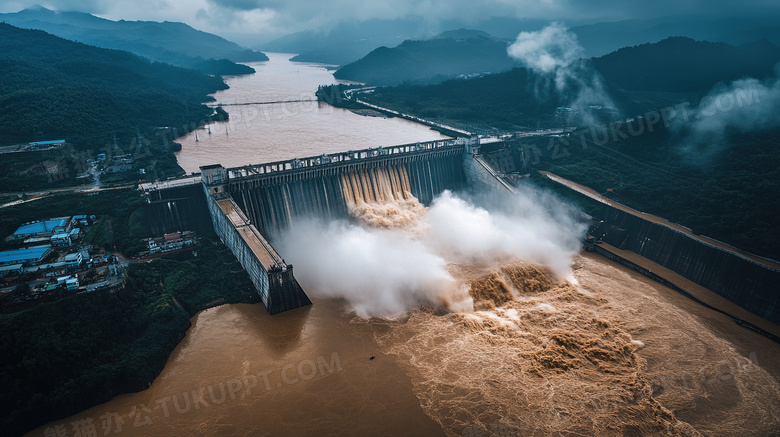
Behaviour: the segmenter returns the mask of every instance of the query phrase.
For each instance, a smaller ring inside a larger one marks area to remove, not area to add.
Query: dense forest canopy
[[[65,139],[73,149],[63,156],[25,156],[21,154],[0,155],[0,173],[6,180],[6,188],[17,189],[41,187],[50,183],[46,176],[30,169],[32,165],[46,159],[73,161],[75,153],[87,152],[87,159],[113,145],[115,136],[121,150],[113,153],[131,153],[143,160],[139,165],[156,170],[159,177],[173,176],[182,173],[171,152],[170,136],[163,138],[161,128],[174,127],[184,134],[216,113],[202,103],[211,99],[209,94],[227,87],[221,78],[158,62],[152,62],[124,51],[104,49],[62,39],[41,31],[20,29],[0,22],[0,107],[11,109],[0,113],[0,146],[44,140]],[[75,171],[68,174],[68,180],[75,176]]]
[[[109,138],[112,131],[161,126],[174,126],[193,121],[188,113],[201,118],[210,114],[211,110],[201,105],[209,93],[226,88],[221,79],[166,64],[152,62],[126,52],[98,48],[58,38],[41,31],[23,30],[7,24],[0,24],[0,57],[3,73],[0,77],[0,101],[3,107],[14,109],[0,115],[3,128],[0,132],[0,141],[5,144],[37,139],[30,136],[41,131],[48,138],[65,138],[78,146],[88,147],[85,141]]]
[[[184,23],[172,22],[109,20],[86,13],[73,11],[55,11],[39,6],[12,13],[0,14],[0,20],[20,28],[41,30],[66,39],[100,47],[127,51],[154,61],[164,62],[213,75],[236,74],[247,74],[255,71],[249,67],[234,62],[268,61],[266,54],[241,47],[216,35],[197,30]]]

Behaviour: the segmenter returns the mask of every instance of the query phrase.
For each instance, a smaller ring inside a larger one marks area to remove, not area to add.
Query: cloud
[[[539,31],[531,32],[521,32],[513,43],[507,49],[509,55],[519,61],[538,76],[535,89],[537,99],[549,99],[548,91],[552,85],[557,96],[567,102],[567,106],[573,108],[581,121],[587,124],[594,124],[597,120],[592,114],[591,106],[615,107],[614,103],[606,91],[602,79],[588,61],[582,58],[584,51],[580,45],[575,34],[569,32],[563,24],[555,22]]]
[[[780,127],[780,119],[776,116],[780,109],[780,63],[775,68],[775,76],[764,81],[753,78],[746,78],[717,86],[702,99],[692,116],[675,118],[676,123],[673,127],[674,132],[682,138],[680,150],[685,157],[694,162],[704,163],[728,146],[727,133],[732,130],[739,131],[758,131],[766,129]]]
[[[258,9],[277,8],[283,5],[285,2],[277,1],[244,0],[209,0],[209,2],[219,7],[223,7],[242,11],[246,11]]]
[[[577,41],[577,36],[567,31],[566,27],[559,23],[553,23],[540,31],[534,32],[521,32],[514,43],[509,46],[508,51],[509,55],[523,62],[527,67],[540,74],[559,73],[571,67],[573,63],[583,56],[584,51]]]
[[[110,4],[99,0],[12,0],[4,3],[0,7],[0,12],[16,12],[22,9],[35,7],[40,5],[52,10],[67,11],[78,11],[94,13],[101,13],[110,9]]]
[[[402,313],[425,301],[438,303],[451,292],[457,292],[458,286],[446,267],[446,261],[404,231],[366,228],[343,221],[327,223],[320,221],[305,221],[296,225],[294,230],[284,234],[278,246],[285,257],[295,265],[296,276],[307,286],[307,292],[316,296],[346,298],[359,315],[393,315]]]
[[[780,2],[765,0],[744,1],[735,6],[733,2],[696,0],[682,2],[675,0],[661,0],[654,2],[627,2],[620,0],[597,0],[590,2],[567,0],[488,0],[477,2],[470,0],[397,0],[393,1],[335,0],[146,0],[8,0],[0,3],[0,12],[14,12],[39,3],[57,10],[75,10],[97,14],[108,19],[181,21],[207,31],[225,35],[255,35],[278,36],[304,30],[330,29],[339,24],[372,19],[394,20],[399,19],[422,20],[428,24],[432,34],[453,28],[440,28],[441,24],[467,26],[493,17],[550,20],[565,20],[571,23],[586,23],[637,18],[646,19],[679,14],[702,14],[702,10],[712,16],[754,16],[765,17],[780,12]]]

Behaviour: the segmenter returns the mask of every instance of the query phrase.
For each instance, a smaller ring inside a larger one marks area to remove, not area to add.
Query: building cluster
[[[193,231],[183,231],[181,232],[167,233],[162,237],[145,239],[148,250],[140,255],[143,256],[150,256],[182,249],[188,247],[192,246],[197,243],[197,239]]]
[[[117,155],[107,156],[106,153],[101,153],[97,155],[97,163],[102,165],[103,173],[115,173],[128,171],[132,170],[135,162],[135,160],[132,154]]]
[[[83,230],[90,226],[96,219],[95,215],[90,216],[84,215],[78,215],[70,217],[60,217],[34,221],[22,225],[12,234],[11,239],[26,244],[50,244],[56,247],[70,247],[79,241],[85,234]]]
[[[38,220],[21,225],[13,234],[6,238],[8,245],[16,248],[0,251],[0,279],[4,284],[0,286],[0,290],[13,284],[28,283],[30,289],[39,292],[50,292],[58,289],[65,290],[79,290],[83,288],[83,279],[89,270],[102,268],[102,275],[95,274],[89,275],[90,281],[98,276],[108,276],[106,265],[110,258],[104,254],[90,255],[91,246],[79,244],[96,220],[94,215],[76,215],[71,217],[60,217]]]

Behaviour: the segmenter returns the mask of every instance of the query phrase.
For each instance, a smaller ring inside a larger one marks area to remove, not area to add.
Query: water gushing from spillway
[[[391,228],[408,227],[419,221],[419,217],[424,213],[424,207],[412,193],[410,180],[405,166],[389,166],[384,168],[370,169],[366,171],[352,172],[342,174],[342,188],[350,216],[371,227],[380,228]]]
[[[341,191],[350,219],[323,220],[321,216],[302,220],[281,235],[278,241],[281,252],[297,266],[300,277],[317,283],[316,288],[326,295],[346,298],[360,315],[397,315],[412,309],[422,302],[444,306],[448,311],[469,312],[474,310],[468,283],[458,279],[458,266],[475,265],[491,268],[511,260],[523,260],[546,265],[559,280],[570,278],[571,257],[579,251],[579,237],[585,227],[558,205],[551,205],[525,194],[510,196],[502,200],[503,208],[487,209],[465,195],[443,190],[426,206],[413,194],[414,190],[430,193],[435,190],[422,190],[414,181],[414,172],[402,164],[341,173]]]
[[[502,199],[503,208],[484,208],[471,199],[444,190],[427,208],[406,192],[403,172],[393,168],[387,172],[347,174],[341,182],[353,220],[310,221],[281,237],[282,250],[294,261],[313,296],[345,298],[357,315],[351,323],[371,329],[382,352],[396,356],[409,375],[423,411],[450,435],[515,433],[522,435],[565,433],[580,435],[660,435],[699,436],[699,432],[660,402],[659,398],[674,404],[686,395],[668,394],[647,376],[648,362],[640,353],[649,341],[653,361],[673,346],[646,332],[637,340],[624,323],[632,310],[613,305],[596,285],[605,279],[571,264],[580,246],[575,236],[584,230],[566,208],[556,208],[556,202],[524,193]],[[736,358],[729,378],[737,383],[702,387],[703,396],[721,389],[740,399],[738,408],[744,413],[755,407],[755,400],[778,392],[778,385],[772,381],[761,395],[751,393],[747,381],[770,380],[745,358]],[[587,288],[581,287],[575,277],[587,278]],[[687,403],[680,413],[690,420]]]
[[[289,178],[240,189],[232,193],[234,199],[262,233],[272,239],[281,233],[295,226],[298,220],[318,219],[329,220],[350,218],[350,207],[362,202],[380,203],[389,200],[400,202],[414,199],[424,205],[430,204],[434,198],[445,190],[456,190],[464,187],[465,181],[461,155],[417,159],[401,163],[372,164],[353,169],[335,169],[314,177]]]

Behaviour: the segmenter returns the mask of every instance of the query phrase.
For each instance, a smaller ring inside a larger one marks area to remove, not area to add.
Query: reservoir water
[[[515,259],[500,259],[493,264],[453,263],[447,266],[450,275],[471,289],[476,311],[448,311],[423,305],[395,318],[358,317],[345,300],[326,296],[323,278],[306,273],[294,258],[296,274],[314,305],[270,317],[262,305],[223,305],[197,313],[186,336],[173,351],[164,369],[147,390],[120,396],[68,418],[44,425],[28,435],[219,436],[493,436],[604,435],[608,436],[703,435],[774,435],[780,427],[780,349],[777,344],[649,279],[595,255],[586,253],[573,256],[570,284],[554,279],[548,271]],[[212,124],[185,138],[179,158],[188,172],[210,163],[237,165],[438,138],[438,132],[400,120],[363,116],[314,103],[299,112],[270,105],[268,118],[257,105],[227,107],[232,122]],[[257,75],[230,79],[231,89],[217,94],[218,101],[240,103],[312,98],[317,85],[334,81],[324,66],[287,62],[287,55],[270,54],[271,62],[255,64]],[[360,262],[338,264],[322,259],[338,266],[325,274],[349,279]],[[393,229],[382,235],[408,243],[426,230],[414,229],[406,238]],[[385,285],[372,286],[363,273],[366,294]],[[396,258],[387,270],[410,262]],[[409,215],[427,214],[416,208]]]
[[[402,119],[359,115],[351,111],[316,102],[315,93],[318,86],[338,83],[329,69],[319,64],[289,62],[290,54],[268,53],[269,61],[248,64],[256,70],[255,74],[227,78],[229,89],[217,92],[214,97],[230,115],[230,121],[209,124],[177,140],[183,147],[176,157],[187,173],[199,171],[199,166],[219,163],[225,166],[236,166],[314,156],[330,153],[448,138],[425,126]]]

